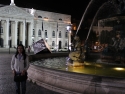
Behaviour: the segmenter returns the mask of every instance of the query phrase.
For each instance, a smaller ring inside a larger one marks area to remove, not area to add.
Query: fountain
[[[124,94],[125,92],[124,90],[125,86],[125,66],[120,64],[111,63],[109,64],[108,62],[102,63],[104,62],[97,62],[99,58],[99,57],[92,53],[89,58],[89,59],[86,60],[86,56],[84,51],[85,47],[83,46],[81,46],[79,38],[76,33],[76,35],[74,39],[75,43],[73,44],[75,48],[75,50],[74,51],[69,53],[70,54],[62,54],[58,53],[52,54],[45,54],[44,52],[44,55],[39,54],[35,55],[30,55],[29,57],[31,62],[30,66],[28,70],[28,80],[41,86],[48,89],[58,92],[62,94],[115,94]],[[104,6],[110,4],[108,5],[112,4],[116,7],[114,8],[118,7],[112,2],[115,0],[91,0],[87,7],[87,8],[84,14],[83,13],[82,21],[79,23],[83,22],[88,11],[95,2],[97,3],[97,1],[101,3],[94,17],[93,16],[93,21],[91,25],[87,36],[86,41],[87,42],[89,35],[89,34],[94,23],[94,21],[99,15]]]

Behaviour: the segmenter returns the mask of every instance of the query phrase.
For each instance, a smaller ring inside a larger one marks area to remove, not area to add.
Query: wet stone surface
[[[13,76],[10,66],[11,59],[13,54],[3,53],[1,54],[0,52],[0,94],[15,94],[15,84],[13,80]],[[27,87],[26,94],[60,94],[55,92],[54,92],[46,89],[37,85],[32,83],[32,82],[27,81]]]

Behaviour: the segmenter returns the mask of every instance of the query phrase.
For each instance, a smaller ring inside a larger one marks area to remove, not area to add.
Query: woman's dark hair
[[[16,49],[15,57],[17,58],[18,53],[19,55],[18,48],[20,46],[21,46],[23,50],[22,54],[25,61],[26,57],[26,54],[24,46],[21,44],[19,44]]]

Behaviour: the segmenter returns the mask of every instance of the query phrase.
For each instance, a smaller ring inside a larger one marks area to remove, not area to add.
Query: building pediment
[[[10,6],[1,7],[0,10],[0,16],[3,17],[8,17],[21,18],[35,18],[33,16],[22,9],[18,7],[13,5],[8,5]]]

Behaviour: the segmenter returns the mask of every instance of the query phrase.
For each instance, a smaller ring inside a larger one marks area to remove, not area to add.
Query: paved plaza
[[[14,52],[12,54],[12,51],[9,55],[8,51],[6,52],[3,51],[2,54],[0,51],[0,94],[15,94],[15,84],[13,80],[13,76],[10,66],[11,59]],[[55,92],[54,92],[41,87],[37,85],[32,83],[32,82],[27,81],[27,87],[26,94],[60,94]]]

